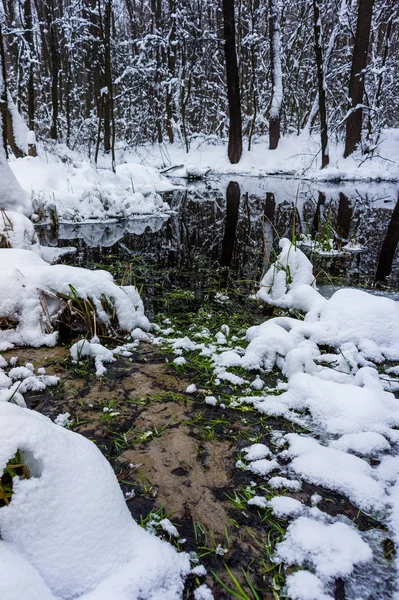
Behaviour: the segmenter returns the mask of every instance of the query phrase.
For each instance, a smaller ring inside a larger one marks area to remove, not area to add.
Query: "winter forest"
[[[10,600],[399,600],[399,2],[392,0],[0,0],[0,599]]]

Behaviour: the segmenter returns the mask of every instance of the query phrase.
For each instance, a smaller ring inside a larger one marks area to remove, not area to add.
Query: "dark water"
[[[92,268],[102,266],[112,271],[116,277],[126,275],[126,265],[132,265],[131,276],[136,285],[145,287],[145,295],[154,310],[160,309],[165,290],[178,290],[182,293],[203,294],[215,286],[224,289],[233,286],[247,294],[252,291],[278,250],[278,240],[282,237],[299,239],[301,233],[310,236],[325,247],[327,239],[333,239],[334,249],[340,251],[337,256],[320,256],[310,248],[304,249],[312,259],[318,282],[399,289],[399,216],[398,185],[391,183],[349,183],[339,185],[273,178],[235,178],[231,181],[227,178],[198,182],[165,197],[174,211],[171,215],[146,218],[116,223],[97,223],[85,225],[61,224],[57,232],[45,227],[38,230],[43,244],[63,246],[77,246],[78,252],[69,262]],[[348,241],[360,248],[360,252],[346,252],[341,249]]]

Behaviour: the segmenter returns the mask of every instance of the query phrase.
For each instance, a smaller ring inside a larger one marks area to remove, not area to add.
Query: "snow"
[[[363,541],[360,535],[354,527],[343,523],[326,524],[307,517],[299,517],[289,525],[285,539],[278,544],[275,558],[276,562],[285,562],[291,565],[297,565],[312,564],[316,573],[322,580],[327,581],[332,578],[349,576],[356,564],[369,562],[372,558],[372,552],[367,543]]]
[[[51,386],[56,386],[59,381],[59,377],[55,376],[47,376],[40,367],[35,375],[33,366],[28,363],[31,368],[20,366],[16,366],[17,360],[11,359],[9,367],[4,359],[0,356],[1,360],[0,375],[0,402],[13,402],[18,405],[24,407],[26,406],[23,394],[29,391],[42,391]],[[8,374],[6,371],[8,366]]]
[[[85,269],[63,265],[49,265],[32,251],[20,249],[0,249],[0,315],[17,322],[16,328],[0,331],[0,348],[11,347],[16,344],[36,346],[45,345],[54,346],[57,340],[57,334],[52,330],[51,319],[56,317],[64,306],[56,294],[76,295],[83,299],[90,299],[94,304],[98,322],[109,324],[109,317],[102,307],[101,300],[103,295],[113,299],[116,314],[120,328],[130,333],[136,328],[149,329],[149,321],[145,316],[142,302],[136,289],[132,286],[117,286],[109,273],[101,270],[91,271]]]
[[[314,281],[312,269],[312,265],[305,255],[293,244],[287,238],[282,238],[279,243],[281,251],[277,261],[272,265],[263,278],[260,284],[260,289],[257,294],[257,298],[272,305],[286,307],[294,305],[295,307],[302,308],[302,302],[297,307],[297,300],[295,294],[295,290],[301,286],[307,286],[301,290],[303,294],[305,290],[308,294],[312,291],[311,287]]]
[[[15,598],[34,598],[52,599],[81,598],[87,600],[104,600],[111,597],[116,600],[136,599],[140,597],[177,599],[181,597],[184,578],[190,570],[187,554],[179,554],[170,546],[141,529],[132,519],[112,469],[95,445],[84,437],[57,426],[44,416],[8,403],[0,403],[0,465],[2,469],[19,448],[30,472],[30,479],[14,480],[14,492],[11,504],[0,509],[0,527],[2,534],[0,549],[2,558],[10,568],[0,584],[5,592],[2,597],[10,598],[14,590],[7,587],[16,582]],[[23,581],[16,581],[18,565],[24,573]],[[31,595],[17,595],[22,593],[25,586]]]
[[[182,170],[196,168],[205,173],[208,169],[211,174],[245,175],[252,177],[287,174],[292,177],[323,181],[364,181],[377,180],[398,181],[399,163],[398,143],[399,137],[399,130],[394,128],[382,130],[378,150],[372,155],[365,157],[359,150],[344,160],[344,143],[331,138],[329,142],[330,165],[321,171],[320,138],[317,133],[311,134],[306,130],[297,135],[293,134],[282,137],[276,150],[270,150],[268,138],[255,140],[250,151],[244,148],[240,163],[231,165],[227,156],[225,143],[215,144],[213,139],[209,140],[203,136],[198,136],[192,141],[188,154],[182,144],[148,144],[124,154],[124,158],[130,162],[140,163],[144,154],[147,163],[156,168],[164,169],[165,165],[165,154],[168,158],[167,166],[182,165]],[[389,161],[383,158],[389,156]]]
[[[27,194],[32,197],[33,208],[37,214],[50,216],[55,213],[58,220],[86,222],[90,220],[130,218],[134,216],[169,212],[169,207],[158,194],[177,188],[150,166],[134,163],[125,163],[117,165],[115,174],[110,170],[98,169],[86,159],[60,145],[57,150],[60,156],[33,157],[28,156],[10,161],[10,165],[14,175]]]
[[[382,509],[385,503],[384,486],[377,480],[373,469],[365,460],[337,449],[323,446],[314,439],[296,434],[287,434],[286,438],[290,445],[288,453],[293,459],[289,466],[295,473],[306,480],[313,483],[338,492],[346,496],[356,505],[366,511]]]
[[[260,460],[255,460],[248,465],[246,469],[256,474],[261,476],[265,476],[272,471],[278,469],[279,465],[276,460],[272,459],[273,460],[263,459],[258,459]]]
[[[213,594],[211,590],[206,584],[201,584],[194,592],[194,600],[214,600],[214,598]]]
[[[258,443],[252,445],[248,447],[243,448],[244,456],[245,460],[252,461],[261,459],[265,458],[271,454],[270,449],[264,444]]]
[[[187,386],[186,390],[185,390],[187,394],[194,394],[197,390],[197,388],[195,384],[189,384],[191,385]]]
[[[276,496],[269,501],[267,505],[271,507],[275,515],[279,518],[286,518],[292,516],[296,516],[302,513],[304,509],[303,504],[299,501],[295,499],[288,496]]]
[[[289,596],[293,600],[333,600],[333,596],[325,594],[323,590],[323,584],[317,576],[307,571],[298,571],[287,576],[287,589]]]
[[[31,203],[28,193],[24,191],[11,169],[5,157],[3,146],[1,144],[0,153],[0,178],[1,184],[0,205],[3,210],[8,210],[8,209],[26,214],[32,214]]]
[[[91,357],[95,359],[96,376],[102,376],[107,371],[103,364],[113,362],[116,360],[111,350],[100,344],[95,342],[91,342],[83,339],[73,344],[70,350],[71,357],[76,362],[80,362],[81,358],[86,357]]]
[[[278,489],[285,488],[292,491],[300,491],[302,486],[300,482],[295,480],[288,479],[285,477],[279,476],[275,476],[269,479],[268,484],[272,489]]]
[[[3,240],[2,244],[3,248],[5,245],[12,248],[31,250],[41,256],[41,249],[39,241],[32,222],[22,214],[15,211],[6,211],[2,210],[0,213],[0,240]]]
[[[388,441],[381,434],[371,431],[366,431],[368,432],[355,433],[343,435],[339,439],[331,441],[329,446],[346,452],[350,451],[358,454],[367,456],[371,454],[376,454],[381,452],[390,450],[391,447]]]

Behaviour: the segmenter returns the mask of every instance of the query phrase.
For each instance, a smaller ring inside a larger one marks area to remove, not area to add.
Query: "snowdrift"
[[[26,479],[14,480],[14,491],[11,502],[0,510],[0,559],[2,567],[0,582],[0,596],[9,600],[65,600],[72,599],[97,600],[174,599],[181,598],[185,579],[190,569],[188,555],[177,553],[170,544],[163,542],[142,529],[132,519],[112,469],[94,444],[82,436],[64,429],[38,413],[7,403],[0,403],[0,471],[18,450],[31,475]]]

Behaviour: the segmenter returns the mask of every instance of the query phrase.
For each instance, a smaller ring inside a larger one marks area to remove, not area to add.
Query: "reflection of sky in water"
[[[58,238],[49,239],[49,233],[44,234],[45,244],[76,245],[82,250],[84,246],[94,248],[123,246],[129,252],[150,255],[162,264],[169,266],[178,264],[197,273],[198,260],[208,268],[215,268],[222,262],[234,268],[238,275],[256,280],[267,266],[267,262],[280,237],[292,237],[294,230],[296,235],[332,232],[345,231],[345,235],[352,243],[361,245],[366,250],[360,255],[329,257],[312,257],[315,263],[315,272],[344,276],[345,283],[356,285],[366,278],[373,279],[378,269],[381,252],[398,198],[399,185],[394,183],[348,182],[338,184],[272,177],[266,178],[233,177],[227,176],[187,183],[187,191],[179,191],[167,196],[172,208],[172,214],[134,219],[122,222],[90,223],[83,225],[63,223],[59,225]],[[238,210],[231,210],[233,199],[225,199],[229,181],[237,181],[241,193]],[[399,287],[399,264],[397,248],[394,243],[394,253],[387,262],[392,263],[392,272],[388,284]],[[230,262],[226,263],[226,246],[231,246],[228,253]]]
[[[75,224],[61,223],[59,227],[58,236],[59,240],[73,240],[80,239],[90,247],[109,247],[114,245],[126,234],[142,235],[149,232],[154,233],[160,230],[165,222],[169,217],[150,217],[124,221],[122,222],[100,223]]]

